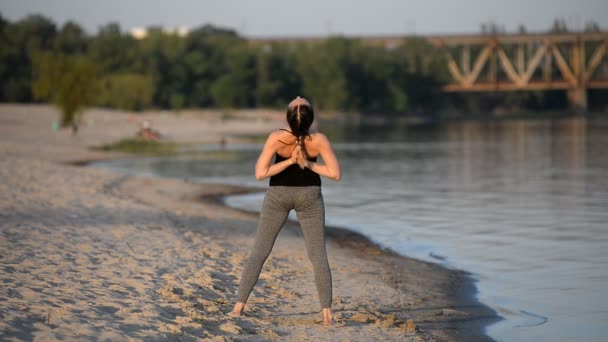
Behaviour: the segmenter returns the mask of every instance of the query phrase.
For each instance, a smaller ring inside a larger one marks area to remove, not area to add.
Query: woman
[[[340,180],[340,168],[336,157],[327,138],[322,133],[309,131],[314,118],[314,112],[311,104],[305,99],[298,96],[288,106],[286,117],[290,130],[282,129],[270,134],[256,163],[255,174],[257,181],[270,177],[269,185],[261,212],[254,245],[244,268],[238,291],[238,297],[232,313],[241,316],[249,295],[258,279],[262,267],[272,249],[275,239],[286,221],[290,210],[295,209],[304,236],[306,248],[314,270],[314,276],[323,314],[323,324],[330,325],[332,320],[331,306],[332,292],[332,283],[325,245],[325,218],[320,176],[324,176],[336,181]],[[316,163],[319,155],[325,164]]]

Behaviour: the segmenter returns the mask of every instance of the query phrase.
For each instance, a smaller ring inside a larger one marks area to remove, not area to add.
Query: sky
[[[124,31],[137,27],[160,26],[171,28],[183,26],[190,28],[208,24],[235,29],[245,37],[323,36],[340,34],[355,36],[378,35],[479,33],[481,23],[494,22],[504,26],[507,31],[515,32],[519,25],[523,23],[529,32],[545,31],[551,27],[554,18],[563,18],[571,29],[583,29],[585,21],[595,20],[604,31],[608,31],[608,0],[371,0],[308,0],[304,1],[280,0],[107,0],[0,0],[0,14],[13,22],[29,14],[40,14],[52,18],[59,26],[69,20],[78,22],[90,33],[96,33],[99,27],[110,22],[118,22]]]

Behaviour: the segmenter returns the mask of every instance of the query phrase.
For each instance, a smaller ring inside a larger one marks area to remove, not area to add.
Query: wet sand
[[[128,113],[91,111],[84,117],[97,119],[95,126],[82,128],[79,138],[49,129],[56,113],[50,107],[6,105],[0,107],[0,280],[3,285],[0,295],[0,339],[13,340],[162,340],[265,341],[269,340],[412,341],[465,341],[488,340],[481,334],[483,326],[495,318],[494,312],[476,302],[474,283],[466,273],[399,256],[376,246],[360,235],[338,228],[329,228],[328,252],[333,276],[335,325],[323,327],[312,272],[297,223],[290,222],[281,233],[247,305],[244,317],[235,318],[227,315],[234,302],[241,271],[255,232],[257,214],[226,207],[220,198],[229,194],[264,190],[218,185],[195,184],[176,180],[125,176],[107,171],[71,165],[89,160],[122,157],[120,153],[92,152],[87,147],[132,135],[136,128],[124,124],[115,132],[114,127],[128,117]],[[162,117],[168,122],[165,131],[176,137],[184,129],[183,142],[215,143],[219,132],[224,135],[265,133],[276,123],[271,120],[260,121],[247,118],[220,123],[201,115],[188,114],[180,118]]]

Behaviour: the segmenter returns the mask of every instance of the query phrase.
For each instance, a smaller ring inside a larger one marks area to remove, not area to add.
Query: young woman
[[[332,294],[332,280],[325,247],[325,218],[320,175],[339,182],[341,176],[339,164],[326,135],[309,130],[315,117],[312,105],[305,99],[298,96],[288,106],[286,117],[290,129],[279,130],[270,134],[256,163],[255,174],[257,181],[270,177],[269,185],[261,212],[254,245],[244,268],[238,291],[238,297],[232,314],[241,315],[250,294],[259,277],[261,269],[271,251],[277,236],[286,221],[290,210],[295,210],[303,233],[307,252],[313,266],[315,280],[323,315],[323,324],[330,325],[332,320],[331,306]],[[316,162],[319,155],[323,160],[323,164]]]

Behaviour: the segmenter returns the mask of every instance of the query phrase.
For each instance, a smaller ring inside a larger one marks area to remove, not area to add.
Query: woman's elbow
[[[255,177],[257,181],[260,181],[266,178],[267,172],[268,171],[264,172],[263,170],[257,170],[256,168],[255,173]]]
[[[255,175],[256,180],[259,181],[260,181],[266,178],[266,175],[265,174],[257,173]]]
[[[339,182],[341,178],[341,173],[339,172],[335,173],[331,176],[331,179],[337,182]]]

